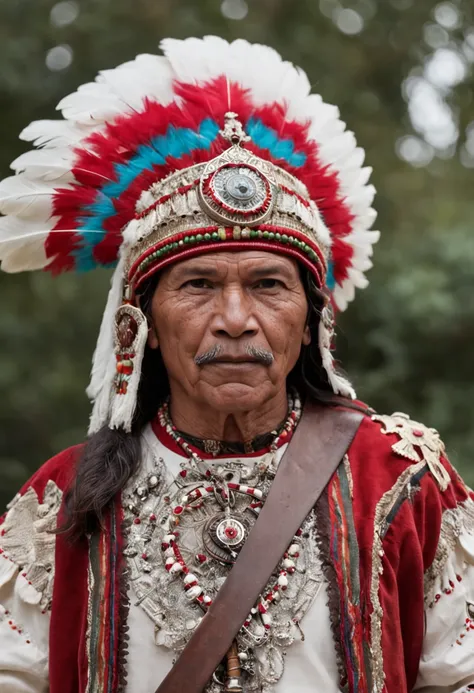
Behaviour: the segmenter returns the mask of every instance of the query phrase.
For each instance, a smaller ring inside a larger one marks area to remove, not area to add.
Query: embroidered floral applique
[[[48,609],[51,601],[54,575],[55,535],[51,533],[56,527],[56,521],[62,498],[62,492],[51,479],[46,486],[41,504],[35,490],[31,488],[22,496],[16,496],[10,505],[4,522],[0,529],[0,557],[16,564],[25,580],[23,598],[30,603],[39,603],[43,610]]]
[[[397,454],[415,463],[425,461],[441,490],[445,492],[450,482],[450,477],[440,458],[445,451],[445,447],[436,430],[432,428],[428,428],[421,424],[412,420],[404,413],[397,412],[392,415],[373,415],[371,419],[384,425],[381,433],[388,434],[396,434],[400,439],[392,445],[392,450]]]

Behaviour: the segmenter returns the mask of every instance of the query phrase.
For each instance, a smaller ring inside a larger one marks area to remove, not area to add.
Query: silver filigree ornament
[[[225,128],[219,133],[232,144],[230,148],[207,164],[200,178],[199,189],[199,202],[204,212],[215,221],[228,225],[256,226],[264,221],[271,215],[277,192],[277,185],[271,165],[242,147],[242,143],[250,139],[245,133],[240,122],[234,113],[227,113]]]

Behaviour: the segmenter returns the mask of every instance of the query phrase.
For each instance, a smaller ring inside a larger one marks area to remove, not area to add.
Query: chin
[[[225,413],[242,412],[247,412],[260,407],[275,394],[276,389],[272,383],[263,383],[256,385],[250,385],[239,383],[226,383],[218,386],[207,386],[203,388],[202,395],[203,402],[215,409],[217,409]]]

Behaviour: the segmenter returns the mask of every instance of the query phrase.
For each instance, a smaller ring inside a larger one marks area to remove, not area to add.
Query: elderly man
[[[371,230],[373,189],[367,182],[370,172],[335,109],[310,92],[307,77],[267,47],[209,38],[162,42],[164,56],[142,55],[79,89],[60,103],[65,121],[35,121],[22,134],[39,147],[14,161],[15,174],[0,186],[0,256],[5,272],[47,268],[55,272],[117,264],[94,358],[89,394],[94,403],[88,441],[51,459],[24,485],[3,518],[0,540],[0,692],[5,693],[140,693],[194,691],[401,693],[414,690],[436,693],[465,690],[474,680],[474,507],[471,494],[446,459],[438,434],[404,415],[380,416],[356,400],[351,384],[336,370],[331,351],[333,332],[332,307],[344,309],[364,280],[377,233]]]

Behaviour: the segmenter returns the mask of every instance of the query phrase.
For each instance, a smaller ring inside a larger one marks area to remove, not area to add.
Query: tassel
[[[322,310],[319,325],[319,347],[322,360],[322,364],[334,393],[352,399],[356,399],[356,393],[347,379],[337,374],[335,370],[334,361],[331,351],[331,347],[334,333],[334,324],[331,307],[327,304]]]
[[[86,391],[89,398],[94,404],[87,435],[92,435],[108,422],[110,417],[110,404],[113,388],[113,383],[116,373],[116,363],[114,351],[114,328],[116,311],[121,306],[124,287],[124,260],[122,254],[114,273],[104,314],[102,320],[98,339],[93,359],[90,383]]]
[[[130,433],[137,402],[137,395],[141,374],[141,369],[148,333],[148,326],[146,318],[140,309],[129,304],[124,304],[117,311],[115,317],[115,342],[116,374],[113,387],[111,414],[109,426],[113,428],[121,428]]]

